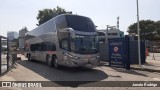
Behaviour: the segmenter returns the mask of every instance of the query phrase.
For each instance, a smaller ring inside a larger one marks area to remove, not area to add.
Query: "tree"
[[[143,39],[147,40],[160,39],[159,35],[160,37],[160,21],[154,22],[156,21],[148,20],[142,20],[139,22],[140,26],[140,36],[143,41]],[[128,31],[126,32],[130,33],[134,33],[137,34],[137,23],[135,23],[133,24],[128,27]]]
[[[160,35],[160,20],[156,22],[157,31],[158,35]]]
[[[61,14],[72,14],[72,12],[67,11],[64,9],[58,6],[57,7],[52,10],[53,9],[47,9],[39,10],[39,12],[37,18],[38,22],[37,26],[38,26],[44,23],[54,17]]]

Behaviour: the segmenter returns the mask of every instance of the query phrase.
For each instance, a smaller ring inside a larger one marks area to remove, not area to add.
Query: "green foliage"
[[[52,10],[53,9],[47,9],[39,10],[39,12],[37,18],[38,22],[37,26],[38,26],[44,23],[54,17],[61,14],[72,14],[72,12],[69,12],[62,8],[58,6],[57,7]]]
[[[2,46],[2,51],[7,51],[7,48],[3,47]]]
[[[160,21],[154,22],[156,21],[148,20],[141,20],[140,22],[139,20],[140,29],[140,33],[141,39],[151,40],[155,40],[159,39],[160,41]],[[128,31],[126,32],[130,33],[134,33],[137,34],[137,23],[135,23],[133,24],[128,27]]]

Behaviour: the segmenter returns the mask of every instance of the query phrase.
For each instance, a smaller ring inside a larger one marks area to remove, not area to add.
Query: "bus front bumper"
[[[73,60],[69,60],[67,63],[67,66],[72,67],[82,67],[80,66],[84,67],[83,66],[91,67],[95,67],[99,65],[100,64],[100,60],[99,59],[85,60],[79,60],[71,59]]]

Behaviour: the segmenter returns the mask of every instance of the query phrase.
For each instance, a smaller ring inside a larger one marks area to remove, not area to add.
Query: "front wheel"
[[[58,59],[56,58],[54,58],[54,66],[55,68],[59,68],[58,61]]]
[[[46,59],[48,66],[50,66],[51,68],[52,64],[52,60],[50,56],[48,54],[46,58]]]

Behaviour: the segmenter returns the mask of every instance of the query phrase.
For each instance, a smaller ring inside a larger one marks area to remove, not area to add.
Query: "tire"
[[[31,54],[28,54],[28,61],[33,62],[35,60],[31,58]]]
[[[47,65],[51,67],[52,65],[53,67],[53,62],[50,56],[48,55],[47,54],[46,59]]]
[[[31,56],[32,55],[28,54],[28,61],[31,61]]]
[[[58,60],[55,56],[53,59],[53,62],[54,68],[59,68]]]

